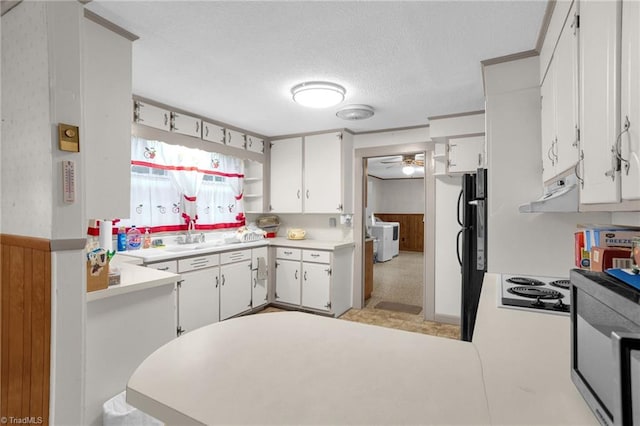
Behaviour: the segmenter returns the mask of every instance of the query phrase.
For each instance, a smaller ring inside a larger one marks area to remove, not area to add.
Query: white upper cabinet
[[[620,143],[622,200],[640,200],[640,2],[633,0],[624,0],[622,6],[622,20],[621,97],[621,129],[627,131],[622,133]]]
[[[225,130],[223,127],[204,121],[203,120],[202,127],[202,139],[207,141],[212,142],[223,144],[225,143]]]
[[[226,129],[225,140],[225,144],[229,146],[241,149],[245,149],[245,135],[239,132],[234,130]]]
[[[302,137],[290,138],[271,142],[270,159],[270,182],[271,188],[270,211],[281,213],[302,213]]]
[[[575,3],[568,13],[546,71],[541,87],[541,138],[543,173],[543,181],[547,181],[575,167],[578,161],[578,97],[577,20],[576,8]]]
[[[252,135],[246,135],[245,140],[246,138],[246,149],[251,152],[262,153],[264,153],[264,140]]]
[[[86,214],[88,218],[101,219],[126,218],[130,216],[130,198],[131,124],[132,108],[131,97],[132,77],[131,73],[132,55],[131,41],[88,19],[83,19],[83,92],[84,126],[80,129],[81,149],[85,163],[86,190],[85,197]],[[108,190],[104,189],[108,180]]]
[[[308,136],[305,137],[304,146],[304,212],[309,213],[339,213],[343,211],[342,194],[342,157],[341,153],[342,143],[342,133],[332,133]]]
[[[615,147],[620,125],[619,84],[619,56],[621,5],[619,1],[592,1],[580,2],[579,10],[580,16],[579,43],[580,73],[580,108],[582,169],[583,187],[581,193],[581,204],[599,203],[616,203],[620,201],[620,174],[617,170],[617,159],[615,153]]]
[[[477,168],[484,167],[484,158],[485,136],[476,136],[472,137],[463,137],[450,139],[448,145],[448,173],[457,173],[476,172]]]
[[[141,124],[161,130],[170,131],[171,125],[171,113],[169,110],[165,109],[140,101],[135,101],[134,120],[135,122]]]
[[[171,115],[171,131],[189,136],[192,136],[197,138],[201,138],[202,132],[202,120],[198,118],[187,115],[187,114],[172,112]]]

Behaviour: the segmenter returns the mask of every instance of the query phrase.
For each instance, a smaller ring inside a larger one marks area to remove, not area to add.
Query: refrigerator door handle
[[[457,220],[460,226],[464,226],[464,225],[461,218],[461,211],[460,213],[461,207],[461,203],[463,195],[463,190],[461,190],[458,197],[457,204]]]
[[[456,252],[458,261],[461,267],[463,266],[463,264],[460,251],[460,237],[463,233],[465,230],[465,228],[461,228],[463,229],[460,229],[456,237]]]

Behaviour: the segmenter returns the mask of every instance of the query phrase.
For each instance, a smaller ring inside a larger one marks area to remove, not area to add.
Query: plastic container
[[[143,248],[145,248],[146,249],[151,247],[151,238],[149,230],[149,228],[146,228],[143,239]]]
[[[127,250],[139,250],[142,246],[142,235],[141,233],[134,224],[127,233]]]
[[[104,426],[128,426],[132,425],[141,426],[163,426],[163,423],[151,416],[133,407],[126,403],[126,392],[124,391],[103,403],[102,421]]]
[[[119,228],[117,236],[117,251],[119,252],[126,251],[127,249],[127,239],[126,228],[123,226]]]

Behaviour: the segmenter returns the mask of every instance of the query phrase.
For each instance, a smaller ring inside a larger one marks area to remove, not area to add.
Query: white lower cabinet
[[[268,248],[266,247],[262,247],[258,248],[252,249],[251,274],[251,298],[252,308],[256,308],[267,304],[268,300]]]
[[[301,269],[301,262],[298,260],[292,260],[276,259],[276,288],[275,301],[285,303],[296,305],[300,305],[301,299],[300,285]]]
[[[331,269],[329,264],[324,264],[308,263],[303,263],[302,294],[302,306],[307,307],[312,309],[328,311],[331,309]]]
[[[219,303],[220,295],[218,289],[218,267],[214,267],[194,271],[182,273],[182,279],[178,286],[178,335],[219,321]]]
[[[275,303],[282,303],[306,309],[328,313],[336,317],[341,315],[351,307],[352,280],[351,276],[353,268],[353,248],[349,247],[333,250],[320,250],[288,248],[278,247],[276,251],[276,294]]]
[[[252,305],[251,300],[251,259],[233,263],[220,265],[220,320],[224,320],[242,313],[251,309]]]

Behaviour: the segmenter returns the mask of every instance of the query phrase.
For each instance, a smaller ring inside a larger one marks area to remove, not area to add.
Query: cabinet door
[[[304,143],[304,213],[341,213],[343,204],[342,197],[342,191],[341,132],[334,133],[306,136]]]
[[[555,70],[555,124],[557,141],[554,151],[556,174],[561,173],[575,166],[578,160],[578,140],[577,136],[578,120],[578,100],[577,96],[578,84],[577,68],[578,64],[577,49],[577,32],[572,24],[574,18],[576,6],[574,2],[567,22],[561,34],[552,60]]]
[[[618,134],[619,122],[618,74],[619,60],[619,33],[620,1],[580,1],[580,47],[579,51],[580,63],[580,98],[581,148],[583,156],[582,167],[583,187],[581,193],[581,203],[614,203],[620,201],[620,174],[615,172],[616,158],[612,151]]]
[[[457,173],[476,172],[477,168],[483,165],[484,144],[485,136],[469,137],[450,139],[449,144],[449,162],[448,171],[451,173]]]
[[[223,144],[225,143],[225,130],[223,127],[210,123],[203,121],[202,126],[202,139],[207,141],[212,142]]]
[[[88,19],[83,19],[83,96],[84,128],[80,129],[81,148],[84,152],[86,187],[84,181],[80,184],[88,189],[84,193],[87,218],[104,219],[102,218],[130,217],[131,141],[131,117],[132,113],[131,92],[131,42],[119,35]],[[106,176],[109,180],[109,190],[102,190]]]
[[[320,264],[303,262],[302,292],[302,305],[314,309],[328,311],[331,309],[330,297],[331,279],[331,270],[329,264]]]
[[[542,171],[543,181],[553,178],[556,174],[556,160],[554,146],[555,148],[556,138],[555,130],[556,126],[555,99],[555,65],[554,58],[552,58],[544,80],[541,86],[541,149],[543,173]]]
[[[640,3],[636,1],[628,1],[623,1],[622,32],[621,106],[621,129],[628,129],[621,137],[621,155],[623,159],[621,173],[622,183],[622,199],[635,200],[640,199],[640,69]],[[631,126],[626,126],[627,119]]]
[[[195,137],[201,138],[202,132],[201,134],[202,128],[201,123],[203,122],[199,119],[185,114],[172,112],[171,117],[171,129],[173,132]]]
[[[264,140],[250,135],[246,135],[246,148],[248,151],[260,153],[264,153]]]
[[[268,300],[268,278],[267,280],[268,272],[268,247],[261,247],[260,248],[252,249],[252,307],[257,307],[266,304]],[[266,271],[259,270],[259,268],[264,268]]]
[[[170,131],[170,111],[165,109],[150,105],[140,101],[136,101],[135,108],[135,122],[151,127],[166,131]]]
[[[272,142],[270,153],[271,164],[270,165],[270,211],[280,213],[302,213],[302,138],[295,138],[285,139]]]
[[[300,297],[301,267],[301,261],[279,260],[276,263],[276,301],[296,305],[300,305],[301,300]]]
[[[245,149],[245,135],[239,132],[234,130],[226,129],[225,143],[229,146],[241,149]]]
[[[247,311],[251,308],[251,261],[248,260],[240,262],[220,266],[220,319],[223,320]]]
[[[214,323],[219,321],[219,306],[218,267],[184,273],[182,275],[183,280],[178,289],[178,323],[183,331],[188,332],[209,324]]]

